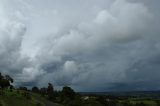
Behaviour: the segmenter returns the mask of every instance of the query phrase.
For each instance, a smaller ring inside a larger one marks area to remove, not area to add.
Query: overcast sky
[[[160,0],[0,0],[0,71],[4,74],[10,74],[15,80],[14,85],[21,86],[33,86],[35,85],[41,87],[46,86],[49,81],[57,88],[67,85],[72,86],[77,91],[111,91],[146,90],[160,90],[160,13]]]

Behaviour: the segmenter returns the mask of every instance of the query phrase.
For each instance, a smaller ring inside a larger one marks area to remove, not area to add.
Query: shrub
[[[4,106],[2,102],[0,100],[0,106]]]
[[[42,104],[41,103],[37,103],[36,106],[42,106]]]
[[[31,98],[31,97],[30,93],[26,92],[22,92],[22,94],[26,99],[30,100]]]

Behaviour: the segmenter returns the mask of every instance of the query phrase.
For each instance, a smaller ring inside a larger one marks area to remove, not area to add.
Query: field
[[[124,93],[120,92],[122,93],[82,93],[78,95],[77,96],[76,98],[68,101],[67,97],[63,102],[59,102],[61,105],[61,103],[65,105],[63,106],[160,106],[160,98],[158,95],[160,94],[157,92],[152,92],[154,93],[149,92],[145,92],[133,93],[133,91],[130,95],[129,93]],[[36,93],[30,91],[16,90],[0,90],[0,106],[62,106],[49,101],[45,98]],[[53,98],[53,102],[56,102],[55,98],[54,100]]]
[[[143,91],[141,92],[104,92],[92,93],[94,92],[88,93],[80,93],[83,95],[83,99],[88,102],[95,102],[95,101],[101,104],[97,105],[97,106],[160,106],[160,98],[159,91],[153,92],[152,91],[146,92],[147,91],[143,92]],[[95,106],[96,106],[96,105],[92,105]]]
[[[0,98],[0,106],[44,106],[44,105],[36,100],[31,96],[27,93],[22,91],[16,91],[12,90],[14,91],[6,90],[5,91],[1,91]]]

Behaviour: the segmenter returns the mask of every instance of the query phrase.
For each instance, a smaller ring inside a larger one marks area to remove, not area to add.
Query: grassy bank
[[[38,101],[36,101],[29,93],[22,91],[18,91],[14,90],[12,91],[8,90],[4,90],[2,91],[1,89],[0,94],[0,106],[44,106],[43,104]]]

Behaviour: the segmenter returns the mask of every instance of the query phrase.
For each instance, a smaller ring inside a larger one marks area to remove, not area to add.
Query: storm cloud
[[[19,85],[31,86],[35,85],[40,86],[44,86],[49,82],[53,83],[56,87],[60,87],[66,85],[72,86],[77,91],[104,91],[135,90],[156,90],[160,89],[160,84],[156,83],[160,81],[160,41],[159,19],[160,17],[158,4],[160,2],[156,0],[151,1],[147,0],[136,1],[132,0],[84,0],[86,1],[78,0],[69,0],[65,1],[59,0],[15,0],[11,1],[7,0],[0,0],[0,69],[2,73],[9,74],[15,79],[15,85],[21,86]]]

